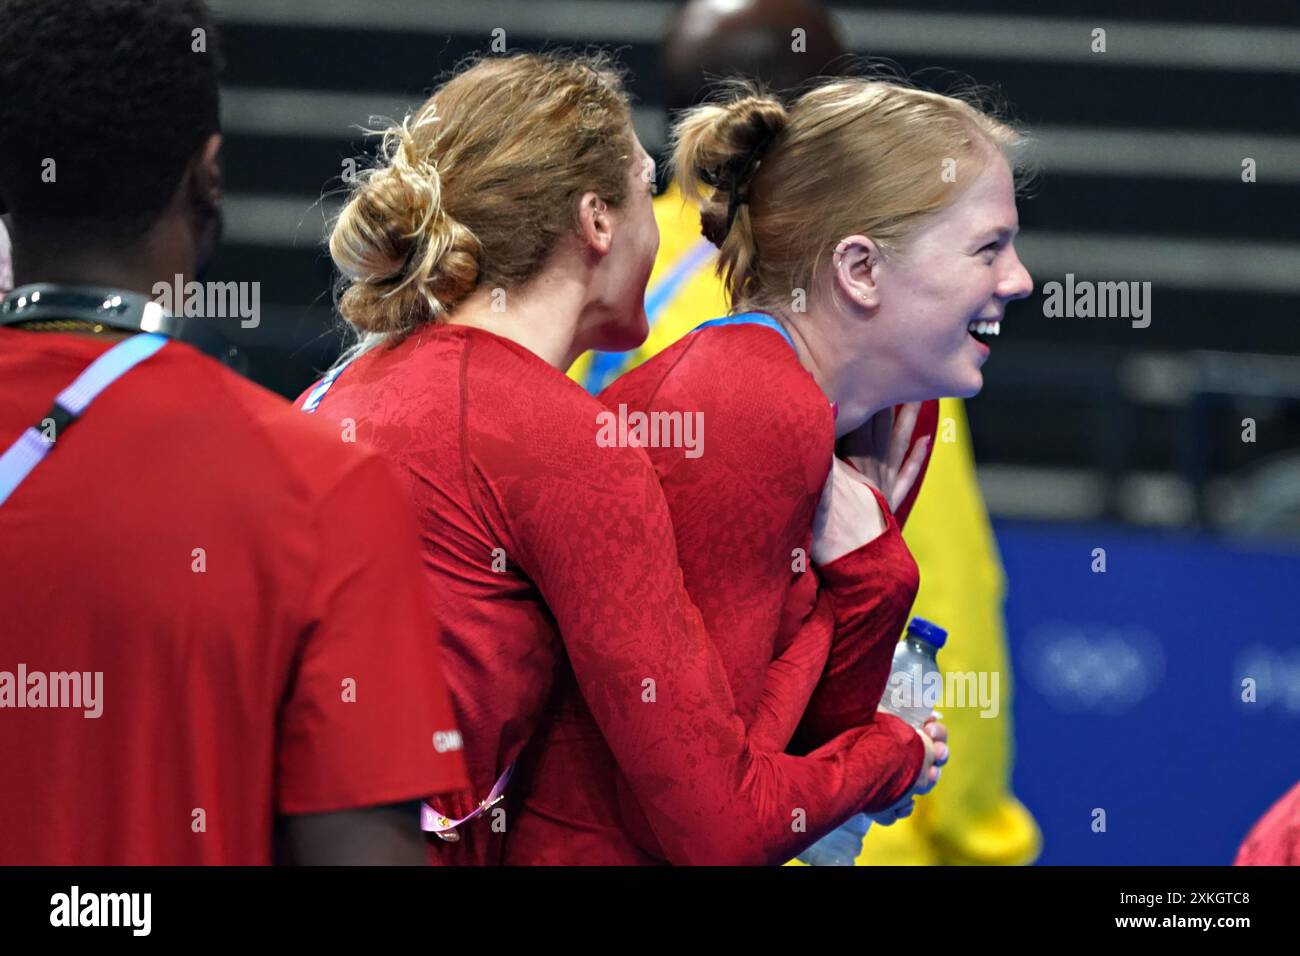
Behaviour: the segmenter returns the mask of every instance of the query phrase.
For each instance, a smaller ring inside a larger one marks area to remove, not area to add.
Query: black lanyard
[[[239,350],[203,323],[203,319],[173,316],[144,294],[114,288],[46,283],[21,286],[12,290],[0,304],[0,326],[10,326],[22,323],[51,320],[74,320],[103,325],[129,332],[156,333],[191,345],[219,361],[243,373],[243,357]]]

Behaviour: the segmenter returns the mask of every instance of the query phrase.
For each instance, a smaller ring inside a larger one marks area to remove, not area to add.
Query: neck
[[[829,400],[839,406],[834,428],[837,438],[860,427],[879,411],[894,404],[891,394],[892,371],[879,359],[880,351],[861,341],[847,348],[840,334],[844,331],[845,317],[837,311],[810,302],[807,311],[794,315],[781,309],[770,312],[792,336],[799,361],[812,376]],[[855,334],[868,334],[858,318],[854,323]]]
[[[162,248],[148,238],[111,248],[86,246],[84,240],[74,236],[58,237],[25,230],[16,222],[12,237],[14,283],[16,287],[36,283],[105,286],[151,296],[155,283],[164,282],[171,286],[177,274],[188,276],[193,270],[193,263],[185,261],[182,251],[164,244]]]
[[[555,368],[565,371],[586,348],[579,335],[586,293],[582,283],[573,278],[553,273],[543,272],[523,288],[503,291],[480,288],[459,304],[447,318],[446,322],[479,328],[508,339],[527,349]]]

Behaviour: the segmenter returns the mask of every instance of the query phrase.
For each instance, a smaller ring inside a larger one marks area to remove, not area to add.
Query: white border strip
[[[1103,68],[1115,64],[1269,73],[1300,73],[1300,30],[1266,27],[1141,21],[1109,18],[1077,19],[989,15],[849,10],[837,10],[839,22],[845,26],[851,49],[896,53],[1052,62],[1091,63]],[[1092,52],[1094,29],[1106,30],[1106,53]]]
[[[1162,287],[1201,290],[1300,294],[1300,247],[1295,244],[1213,239],[1184,240],[1161,236],[1082,235],[1067,233],[1029,232],[1017,241],[1018,250],[1039,289],[1045,281],[1063,281],[1067,272],[1082,278],[1112,281],[1151,281],[1156,296]],[[225,198],[227,243],[313,249],[323,243],[327,224],[341,206],[341,197],[333,196],[317,199],[234,193]]]
[[[337,140],[352,139],[362,127],[374,120],[402,118],[407,110],[421,101],[416,97],[385,93],[335,92],[282,88],[227,87],[221,90],[222,128],[227,131],[246,135],[291,136]]]
[[[223,245],[237,244],[308,249],[323,247],[329,222],[336,216],[342,204],[338,198],[298,199],[267,195],[245,194],[228,194],[223,201],[225,216]]]
[[[1139,65],[1270,73],[1300,73],[1300,29],[1099,18],[1091,19],[832,8],[850,49],[867,53],[937,55],[1031,61]],[[495,29],[504,29],[507,46],[515,45],[512,36],[579,44],[585,42],[657,42],[665,31],[675,4],[653,0],[548,0],[476,0],[472,4],[449,0],[432,3],[395,0],[215,0],[211,4],[223,20],[241,23],[351,29],[377,29],[435,34],[482,35],[485,50]],[[1107,53],[1091,52],[1093,29],[1106,29]]]
[[[1179,131],[1051,126],[1033,126],[1028,131],[1045,172],[1176,179],[1182,178],[1209,179],[1251,187],[1241,182],[1242,162],[1247,157],[1255,160],[1258,183],[1300,183],[1300,138],[1245,131],[1229,133],[1185,130]]]
[[[1233,133],[1043,126],[1030,129],[1043,169],[1050,172],[1177,179],[1190,178],[1240,182],[1242,158],[1255,158],[1260,183],[1300,183],[1300,138],[1245,132]],[[299,89],[230,87],[223,91],[223,128],[239,135],[290,136],[351,141],[363,125],[384,118],[399,118],[420,100],[394,93],[329,92]],[[653,154],[662,149],[667,137],[667,117],[660,109],[643,107],[634,110],[634,122],[642,141]]]
[[[1017,240],[1017,251],[1034,278],[1036,289],[1049,281],[1063,281],[1068,272],[1082,279],[1137,281],[1151,281],[1157,302],[1161,287],[1197,290],[1300,294],[1300,244],[1213,238],[1181,239],[1158,235],[1096,235],[1030,231]]]
[[[485,53],[495,29],[504,29],[506,46],[513,47],[517,42],[512,36],[529,39],[549,39],[562,42],[656,42],[666,30],[675,4],[650,0],[546,0],[474,0],[473,4],[452,0],[421,2],[414,0],[211,0],[210,6],[224,22],[341,29],[363,29],[482,36]]]

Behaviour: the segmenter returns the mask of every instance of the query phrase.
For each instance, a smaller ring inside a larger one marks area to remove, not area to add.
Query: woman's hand
[[[891,825],[898,820],[911,815],[913,811],[915,798],[931,791],[941,777],[941,768],[949,759],[946,728],[938,721],[942,714],[935,712],[917,732],[921,737],[926,749],[924,761],[913,788],[894,805],[870,816],[874,823],[885,826]]]
[[[882,534],[887,527],[887,521],[863,476],[852,467],[838,458],[834,458],[814,517],[811,556],[815,565],[823,566],[853,551]]]
[[[909,456],[907,452],[922,403],[905,404],[895,421],[892,405],[880,411],[856,430],[845,435],[837,443],[837,455],[845,459],[874,487],[886,498],[892,512],[896,512],[911,490],[920,473],[931,438],[927,436],[916,443]]]

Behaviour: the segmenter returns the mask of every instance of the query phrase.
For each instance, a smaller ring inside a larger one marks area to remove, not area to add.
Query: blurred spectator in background
[[[954,635],[944,651],[944,670],[998,672],[1002,691],[996,718],[981,718],[979,707],[941,708],[962,754],[945,768],[945,784],[917,803],[915,813],[887,828],[874,827],[858,864],[949,864],[1017,865],[1032,862],[1040,852],[1041,836],[1032,815],[1010,792],[1012,726],[1009,703],[1011,685],[1002,618],[1005,579],[986,510],[975,480],[974,459],[962,401],[946,398],[940,403],[937,436],[923,487],[904,534],[921,571],[921,588],[913,613],[947,627]],[[667,109],[678,112],[703,100],[712,79],[740,74],[759,79],[774,91],[787,91],[816,76],[837,74],[852,65],[825,7],[810,0],[694,0],[677,10],[660,48]],[[702,320],[729,312],[724,289],[714,270],[716,248],[701,235],[698,209],[684,202],[674,183],[654,201],[661,245],[647,291],[648,338],[640,349],[626,353],[587,353],[569,372],[593,394],[686,334]]]

